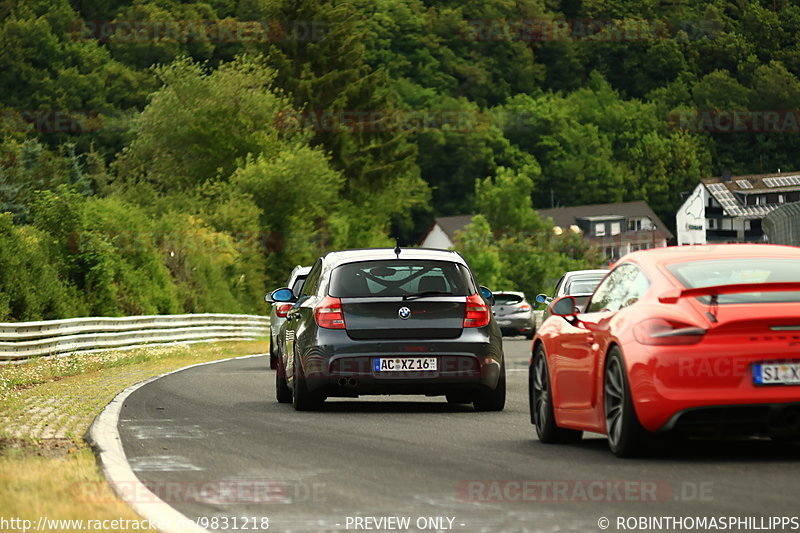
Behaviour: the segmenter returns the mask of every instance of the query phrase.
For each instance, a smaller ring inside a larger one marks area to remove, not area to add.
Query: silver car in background
[[[492,309],[494,315],[503,335],[525,335],[528,339],[532,339],[535,332],[535,325],[532,306],[525,298],[524,293],[513,291],[501,291],[493,293],[495,298],[495,302]]]
[[[270,316],[270,368],[276,369],[279,356],[278,338],[281,325],[285,322],[288,311],[293,307],[293,304],[287,303],[274,302],[271,297],[271,292],[265,296],[265,301],[272,304]],[[298,265],[292,271],[284,287],[289,287],[297,298],[311,269],[311,268]]]
[[[549,302],[568,295],[575,297],[576,307],[582,309],[590,297],[601,280],[608,274],[608,270],[600,269],[595,270],[584,270],[567,272],[561,277],[555,285],[552,295],[540,294],[536,296],[536,304],[546,304],[542,317],[542,322],[550,316]]]

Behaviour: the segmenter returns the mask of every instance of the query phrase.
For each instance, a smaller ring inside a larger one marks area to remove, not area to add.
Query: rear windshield
[[[507,294],[495,294],[495,305],[512,305],[517,304],[522,302],[523,297],[519,295]]]
[[[390,260],[386,261],[368,261],[342,265],[333,270],[328,295],[335,297],[406,296],[426,292],[466,296],[476,292],[465,267],[456,263],[445,261],[403,260]]]
[[[579,279],[570,283],[567,292],[568,295],[584,295],[593,293],[602,278],[598,278],[594,279]]]
[[[688,262],[670,265],[666,267],[686,289],[721,285],[774,282],[800,282],[800,266],[797,260],[787,259],[755,258],[751,259],[726,259]],[[749,303],[794,302],[800,301],[800,291],[762,293],[755,291],[746,293],[718,296],[718,303]],[[710,298],[702,296],[701,301],[708,302]]]

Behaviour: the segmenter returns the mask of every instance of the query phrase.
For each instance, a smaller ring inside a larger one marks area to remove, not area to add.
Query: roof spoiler
[[[684,298],[707,296],[716,296],[724,294],[732,294],[754,292],[777,292],[800,291],[800,282],[769,282],[767,283],[752,283],[736,284],[712,286],[686,289],[674,289],[661,294],[658,299],[660,303],[669,304],[677,303],[679,299]]]

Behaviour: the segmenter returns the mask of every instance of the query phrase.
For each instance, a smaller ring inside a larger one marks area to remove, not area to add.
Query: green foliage
[[[476,203],[479,212],[485,216],[488,222],[495,231],[505,232],[512,231],[532,231],[541,227],[532,207],[531,197],[534,180],[528,175],[500,167],[495,178],[486,178],[482,180],[477,180],[475,185]],[[531,173],[538,174],[539,170],[537,166]]]
[[[0,11],[0,210],[2,218],[0,261],[0,319],[52,318],[77,314],[124,314],[191,311],[263,311],[260,297],[297,263],[308,264],[325,250],[415,243],[435,216],[480,213],[457,242],[486,284],[534,293],[561,271],[597,264],[598,255],[573,233],[558,235],[535,215],[534,208],[645,199],[669,225],[682,198],[702,178],[728,169],[737,174],[792,168],[800,146],[797,131],[727,132],[680,131],[673,118],[681,111],[797,110],[800,106],[800,7],[791,2],[725,1],[660,3],[654,0],[546,2],[542,0],[362,0],[190,1],[168,0],[8,0]],[[237,39],[236,34],[154,39],[147,32],[166,22],[202,26],[205,20],[213,29],[250,22],[270,24],[268,39]],[[561,22],[598,19],[605,28],[598,35],[547,33],[548,22]],[[146,30],[99,39],[89,30],[97,21],[138,21]],[[644,31],[622,39],[615,33],[631,23]],[[344,116],[352,111],[373,113],[365,124]],[[545,28],[544,36],[525,30],[531,22]],[[427,121],[392,120],[418,116]]]
[[[274,154],[285,144],[284,133],[278,126],[280,114],[290,112],[288,102],[271,90],[274,73],[257,60],[244,57],[210,72],[205,71],[202,65],[183,59],[156,70],[164,84],[153,96],[138,121],[136,138],[116,161],[116,172],[130,182],[143,181],[151,184],[159,191],[186,191],[218,176],[228,177],[249,154]]]
[[[34,227],[50,236],[50,251],[58,260],[57,264],[62,275],[84,295],[87,311],[93,315],[105,316],[170,313],[178,308],[168,273],[153,243],[154,232],[146,216],[135,208],[113,198],[86,200],[80,195],[61,185],[54,191],[43,191],[37,194],[32,206]]]
[[[60,277],[47,242],[47,234],[29,227],[20,228],[13,225],[10,214],[1,214],[0,219],[0,321],[51,319],[80,315],[85,311],[77,290]]]
[[[454,248],[462,254],[470,265],[478,281],[494,290],[513,290],[522,291],[530,298],[547,289],[551,280],[558,277],[565,271],[596,267],[602,261],[599,252],[588,245],[580,235],[557,232],[552,224],[541,220],[531,206],[530,193],[532,182],[527,176],[501,168],[495,179],[477,180],[475,186],[476,204],[480,206],[479,213],[464,230],[456,233]]]
[[[268,278],[277,281],[282,280],[295,264],[311,264],[329,245],[334,230],[327,222],[328,214],[339,209],[339,193],[344,181],[342,175],[331,168],[322,151],[306,146],[299,146],[294,149],[283,151],[273,157],[260,156],[249,160],[235,172],[231,179],[232,186],[252,197],[260,212],[260,229],[269,236],[267,243],[268,262]]]
[[[494,236],[487,220],[483,215],[476,215],[463,231],[456,232],[454,246],[465,259],[469,265],[478,283],[491,288],[497,288],[503,280],[501,276],[502,266],[499,249],[495,242]]]

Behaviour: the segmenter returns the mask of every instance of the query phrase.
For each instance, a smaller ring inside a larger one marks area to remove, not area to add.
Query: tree
[[[227,178],[249,155],[276,154],[295,139],[300,141],[305,137],[302,131],[283,131],[279,126],[283,115],[292,112],[287,100],[272,90],[275,73],[258,59],[243,57],[209,72],[201,65],[184,58],[157,70],[164,84],[153,96],[138,121],[136,137],[115,162],[115,171],[129,183],[143,182],[151,185],[158,191],[183,191],[191,189],[217,176]]]
[[[276,83],[288,92],[296,109],[305,111],[300,123],[313,133],[312,145],[320,146],[330,153],[332,166],[343,172],[347,179],[343,191],[344,196],[361,210],[373,225],[386,232],[393,217],[404,216],[428,199],[427,185],[420,177],[416,161],[416,146],[410,142],[407,128],[392,121],[394,115],[399,109],[399,104],[385,71],[372,69],[368,63],[365,46],[366,32],[359,13],[351,3],[338,3],[327,0],[283,0],[263,11],[264,16],[277,18],[287,28],[286,35],[266,48],[267,61],[277,72]],[[345,113],[367,113],[368,118],[345,118]],[[308,36],[308,27],[319,29],[318,38]]]
[[[499,287],[502,281],[502,266],[499,249],[495,244],[492,230],[486,218],[482,215],[476,215],[468,225],[462,230],[457,231],[454,240],[454,247],[465,259],[469,265],[478,283],[493,288]]]
[[[527,232],[540,229],[541,225],[532,207],[531,197],[533,190],[534,181],[529,174],[536,175],[539,171],[538,167],[526,169],[528,174],[500,167],[495,178],[486,178],[475,182],[476,205],[478,212],[485,216],[494,231],[502,233],[521,231]]]

